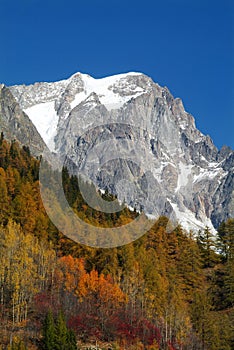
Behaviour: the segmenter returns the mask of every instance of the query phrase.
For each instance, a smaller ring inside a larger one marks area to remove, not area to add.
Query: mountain
[[[33,131],[24,136],[32,145],[35,132],[35,127],[50,150],[62,159],[72,172],[81,174],[94,182],[97,187],[107,190],[117,195],[120,201],[125,201],[129,206],[143,211],[150,217],[165,215],[179,222],[187,229],[198,229],[207,226],[215,228],[224,220],[234,216],[234,183],[233,178],[234,152],[226,146],[219,151],[208,136],[203,135],[195,126],[194,118],[184,110],[182,101],[178,98],[174,98],[166,87],[161,87],[144,74],[138,73],[129,73],[98,79],[85,74],[77,73],[66,80],[52,83],[37,83],[27,86],[23,85],[4,88],[13,95],[21,114],[30,118],[31,122],[27,129]],[[13,126],[8,124],[13,136],[16,131]]]

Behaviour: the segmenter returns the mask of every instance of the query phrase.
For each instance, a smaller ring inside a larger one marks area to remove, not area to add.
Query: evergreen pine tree
[[[203,233],[201,231],[198,237],[198,245],[200,249],[201,253],[201,257],[203,262],[203,268],[212,267],[217,263],[218,258],[214,250],[215,246],[215,243],[213,235],[210,231],[208,227],[206,227]]]
[[[226,261],[230,259],[234,258],[234,219],[230,219],[225,222],[226,223],[223,222],[218,229],[218,246]]]
[[[56,321],[55,330],[55,345],[53,350],[68,350],[67,341],[68,332],[65,321],[63,313],[60,310],[58,317]]]
[[[67,350],[77,350],[77,342],[75,334],[73,330],[68,330],[67,335]]]
[[[223,256],[224,262],[224,267],[223,288],[223,294],[225,297],[226,307],[230,307],[234,306],[234,219],[230,219],[226,222],[221,224],[218,230],[219,248]]]
[[[46,350],[54,350],[55,348],[55,330],[54,319],[51,311],[49,311],[48,314],[47,314],[43,324],[43,349]]]

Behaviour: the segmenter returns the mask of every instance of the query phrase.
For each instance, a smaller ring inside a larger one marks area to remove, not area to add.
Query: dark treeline
[[[40,160],[31,157],[28,147],[20,148],[17,142],[8,143],[1,134],[0,143],[0,316],[1,321],[0,334],[0,349],[15,350],[79,349],[83,345],[99,344],[100,348],[125,349],[232,350],[234,346],[234,218],[221,224],[215,240],[208,228],[194,237],[193,232],[185,232],[180,225],[168,233],[167,229],[168,219],[162,216],[147,234],[131,244],[113,249],[94,249],[74,242],[62,235],[50,221],[43,206],[40,196],[38,175]],[[89,207],[80,194],[77,177],[71,176],[65,168],[62,175],[65,193],[70,204],[81,218],[97,226],[108,227],[120,226],[133,220],[137,214],[125,208],[119,213],[105,214]],[[106,193],[104,198],[111,201],[113,197]],[[93,191],[93,187],[87,184],[87,191]]]

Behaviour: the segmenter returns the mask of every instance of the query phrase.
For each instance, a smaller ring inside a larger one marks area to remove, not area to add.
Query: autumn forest
[[[145,235],[130,244],[116,248],[93,248],[76,243],[65,236],[55,227],[46,214],[40,195],[39,184],[39,167],[41,159],[32,157],[27,146],[20,147],[16,141],[7,142],[2,132],[0,139],[0,314],[0,350],[73,350],[77,349],[160,350],[234,350],[234,219],[229,219],[221,224],[215,238],[208,228],[198,233],[186,232],[180,225],[168,231],[168,219],[162,216]],[[120,212],[112,214],[104,214],[89,207],[82,198],[76,176],[70,176],[66,168],[62,172],[64,189],[68,201],[75,213],[88,222],[97,227],[111,227],[120,226],[134,219],[138,214],[125,208]],[[109,200],[114,198],[106,192],[103,197]]]

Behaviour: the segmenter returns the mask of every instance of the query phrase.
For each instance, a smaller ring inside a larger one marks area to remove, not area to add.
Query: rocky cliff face
[[[168,215],[177,220],[188,229],[197,229],[206,226],[215,227],[229,216],[234,216],[234,183],[233,178],[234,152],[227,147],[217,150],[209,136],[205,136],[196,129],[193,117],[185,111],[181,100],[172,96],[167,88],[161,87],[145,75],[137,73],[129,73],[101,79],[95,79],[87,75],[77,73],[67,80],[54,83],[39,83],[29,86],[14,86],[10,88],[21,109],[23,115],[27,114],[50,149],[64,159],[71,171],[81,173],[95,183],[99,188],[108,190],[118,195],[119,200],[126,202],[129,206],[145,211],[149,216]],[[24,136],[33,143],[33,133]],[[32,126],[28,129],[34,130]]]
[[[5,85],[0,85],[0,129],[4,134],[6,139],[12,140],[16,139],[20,144],[29,146],[33,155],[37,156],[42,154],[46,146],[42,138],[36,128],[31,121],[27,115],[23,111],[9,89]]]

